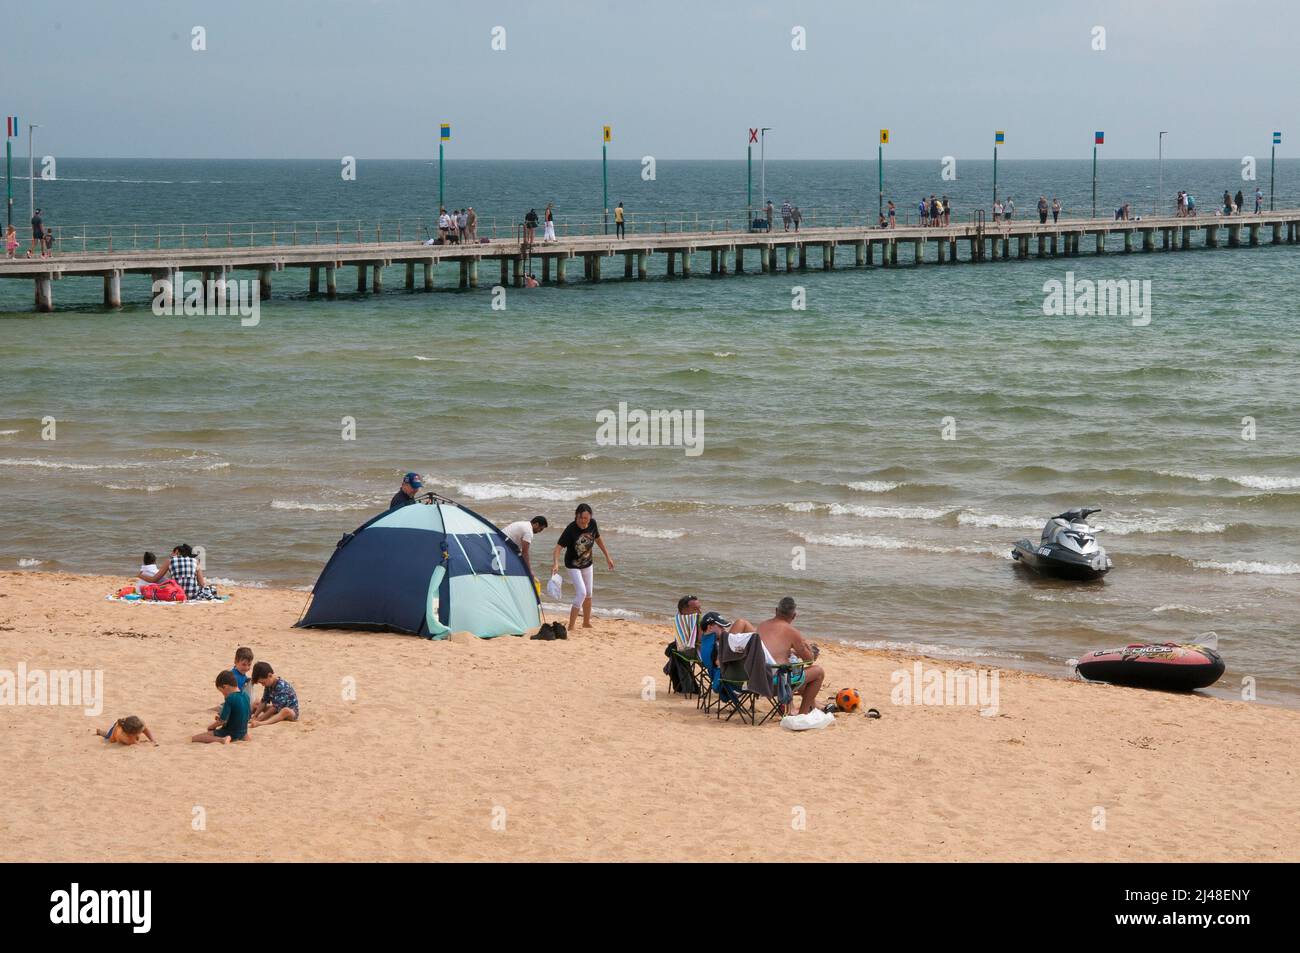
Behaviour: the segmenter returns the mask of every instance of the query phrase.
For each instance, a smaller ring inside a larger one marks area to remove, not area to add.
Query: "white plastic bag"
[[[808,713],[801,715],[788,715],[782,718],[780,723],[782,727],[788,730],[799,731],[825,728],[835,723],[834,715],[819,709],[814,709]]]
[[[557,573],[550,578],[545,589],[547,595],[554,599],[562,599],[562,594],[563,580],[561,574]]]

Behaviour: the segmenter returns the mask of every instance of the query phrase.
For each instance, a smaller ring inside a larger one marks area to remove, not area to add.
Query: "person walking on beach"
[[[791,211],[791,220],[793,224],[794,230],[797,233],[799,229],[802,218],[801,210],[796,206],[794,206]]]
[[[535,208],[531,208],[524,218],[524,241],[527,246],[533,244],[535,236],[535,231],[538,221],[538,217]]]
[[[1049,206],[1045,196],[1040,195],[1040,199],[1038,201],[1038,211],[1040,218],[1040,224],[1046,224]]]
[[[625,238],[625,215],[623,203],[620,201],[615,209],[615,216],[616,238],[622,239]]]
[[[30,259],[32,250],[38,248],[42,251],[40,257],[45,257],[44,252],[44,226],[41,209],[37,208],[31,220],[32,239],[26,256]]]
[[[783,223],[783,231],[789,232],[792,220],[792,207],[788,199],[783,201],[781,208],[781,216]]]
[[[417,491],[422,488],[422,480],[420,474],[413,472],[407,472],[404,477],[401,485],[390,501],[390,511],[415,502],[414,498]]]
[[[615,567],[601,536],[590,506],[584,502],[576,507],[574,521],[569,524],[558,539],[553,554],[552,575],[558,573],[561,554],[574,591],[570,614],[569,629],[574,628],[580,610],[584,628],[591,628],[590,616],[592,607],[594,547],[598,546],[606,558],[608,569],[613,572]]]
[[[1057,197],[1053,197],[1051,206],[1053,223],[1057,222],[1062,208],[1061,203]]]
[[[554,228],[553,213],[553,203],[548,203],[545,210],[544,243],[553,243],[557,241]]]

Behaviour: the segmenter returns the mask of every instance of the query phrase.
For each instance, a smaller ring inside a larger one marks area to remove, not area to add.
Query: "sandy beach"
[[[1298,860],[1300,852],[1298,772],[1291,751],[1300,713],[1264,705],[1118,689],[1001,670],[997,715],[981,715],[975,707],[891,704],[891,673],[914,666],[914,658],[824,643],[827,689],[853,685],[884,717],[842,716],[827,730],[802,733],[716,721],[667,689],[662,652],[666,627],[607,619],[563,642],[458,637],[437,644],[402,635],[292,630],[305,592],[243,589],[222,605],[129,605],[104,600],[118,578],[13,572],[0,575],[0,670],[90,669],[103,671],[104,711],[93,717],[74,707],[0,705],[0,734],[9,771],[0,817],[0,858],[7,861],[272,860]],[[257,729],[246,745],[189,744],[220,700],[212,679],[244,644],[295,685],[302,703],[302,722]],[[142,717],[161,746],[107,746],[89,731],[128,714]]]

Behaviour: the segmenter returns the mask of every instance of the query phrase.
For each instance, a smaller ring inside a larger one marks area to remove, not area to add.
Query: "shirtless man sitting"
[[[783,597],[777,606],[774,617],[759,624],[757,631],[769,655],[778,664],[782,664],[792,656],[810,662],[816,659],[818,650],[816,646],[808,642],[792,624],[796,616],[796,603],[791,597]],[[825,673],[821,666],[813,664],[803,669],[801,682],[795,676],[794,687],[799,690],[802,699],[799,714],[808,714],[815,706]]]

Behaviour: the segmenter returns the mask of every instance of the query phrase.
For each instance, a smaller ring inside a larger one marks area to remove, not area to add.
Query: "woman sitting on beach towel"
[[[173,579],[182,587],[188,600],[213,600],[219,598],[215,587],[207,584],[202,571],[190,545],[182,544],[173,549],[172,554],[164,561],[157,571],[148,581],[154,583],[160,582],[170,573]]]

